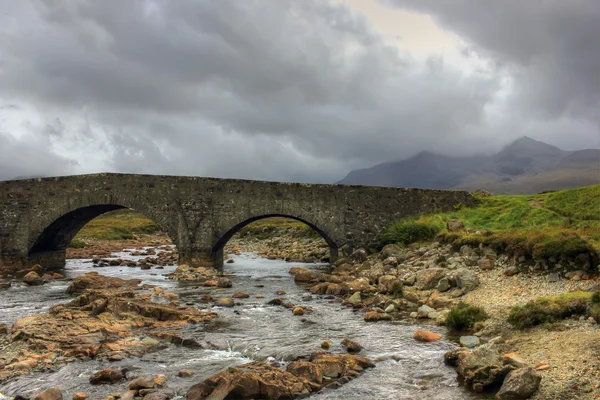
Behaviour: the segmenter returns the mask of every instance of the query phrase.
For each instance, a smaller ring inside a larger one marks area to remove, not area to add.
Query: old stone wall
[[[131,208],[154,220],[172,239],[180,251],[181,261],[190,263],[221,262],[222,247],[237,230],[251,221],[268,216],[284,216],[299,219],[317,230],[328,242],[335,257],[338,248],[346,245],[350,248],[367,247],[374,243],[381,229],[401,218],[426,212],[449,210],[459,203],[468,204],[474,200],[467,192],[338,185],[324,185],[191,177],[115,174],[86,175],[0,182],[0,263],[23,265],[38,261],[55,267],[64,264],[64,251],[78,230],[96,216],[118,208]]]

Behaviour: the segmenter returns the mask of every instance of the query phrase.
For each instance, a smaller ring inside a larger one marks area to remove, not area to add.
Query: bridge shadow
[[[144,222],[157,226],[160,231],[165,232],[156,221],[125,206],[114,204],[104,204],[100,205],[94,205],[78,208],[57,218],[41,232],[29,249],[28,256],[30,263],[39,264],[48,269],[55,269],[64,267],[66,258],[67,248],[72,244],[73,240],[82,229],[96,218],[113,214],[118,210],[130,210],[130,213],[117,214],[111,218],[112,223],[106,222],[100,226],[99,235],[93,237],[94,241],[109,240],[125,240],[133,238],[128,232],[135,230],[129,216],[136,215]],[[170,241],[174,243],[173,238],[169,235]]]

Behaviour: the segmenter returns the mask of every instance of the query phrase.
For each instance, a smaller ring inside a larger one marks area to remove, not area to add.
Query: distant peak
[[[531,138],[527,136],[523,136],[513,141],[513,142],[508,145],[504,147],[503,151],[508,151],[521,149],[526,150],[548,150],[561,152],[562,150],[556,147],[540,141]]]

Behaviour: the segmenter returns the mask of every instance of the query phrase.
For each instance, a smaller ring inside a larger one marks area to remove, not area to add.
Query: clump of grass
[[[522,306],[516,306],[511,309],[509,314],[508,321],[511,325],[518,329],[526,329],[538,325],[556,322],[574,315],[588,315],[589,306],[592,304],[592,294],[588,292],[577,291],[558,296],[533,300]]]
[[[455,332],[459,332],[468,330],[474,327],[476,323],[483,321],[489,317],[482,308],[464,303],[465,302],[460,302],[453,307],[448,315],[447,315],[445,323],[448,329]]]
[[[83,240],[79,239],[73,239],[69,245],[68,247],[70,248],[79,249],[87,247],[87,245]]]
[[[385,229],[381,235],[381,239],[384,244],[400,243],[405,245],[421,241],[433,240],[440,230],[440,228],[434,224],[419,222],[412,220],[402,220]]]
[[[591,297],[591,303],[594,305],[600,305],[600,291],[596,291],[595,293],[594,291]]]
[[[394,281],[391,285],[389,292],[392,296],[399,298],[402,298],[404,295],[404,287],[401,281]]]

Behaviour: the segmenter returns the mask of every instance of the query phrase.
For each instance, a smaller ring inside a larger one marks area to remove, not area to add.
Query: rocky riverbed
[[[586,271],[574,271],[559,276],[495,252],[489,248],[464,246],[458,250],[437,242],[405,248],[390,245],[374,255],[360,250],[338,261],[330,268],[316,264],[295,265],[253,257],[259,255],[286,260],[298,259],[315,261],[326,258],[329,248],[311,239],[304,241],[292,237],[263,243],[246,238],[230,243],[227,248],[229,262],[224,271],[139,261],[144,258],[168,259],[176,254],[172,247],[136,250],[103,259],[89,260],[91,265],[112,273],[117,268],[129,278],[137,271],[163,276],[162,281],[176,292],[166,303],[183,310],[187,306],[198,310],[211,321],[225,320],[230,329],[228,314],[236,321],[247,312],[246,305],[286,313],[305,327],[316,322],[324,325],[308,338],[303,331],[296,339],[313,345],[297,347],[291,360],[310,360],[316,348],[333,344],[334,350],[338,350],[327,329],[337,330],[349,321],[332,320],[328,306],[342,307],[345,318],[355,321],[354,335],[343,334],[359,340],[362,350],[377,366],[395,374],[399,372],[390,366],[389,350],[397,348],[388,338],[404,335],[403,343],[415,351],[427,351],[425,346],[438,346],[436,370],[446,377],[450,371],[441,365],[447,350],[446,363],[457,368],[457,372],[471,390],[489,395],[499,390],[498,398],[507,399],[517,391],[535,399],[594,398],[600,394],[600,377],[598,363],[600,332],[595,320],[568,319],[551,327],[541,327],[526,331],[514,330],[506,321],[510,307],[543,296],[557,295],[576,290],[595,290],[598,281]],[[459,341],[465,346],[450,352],[458,340],[441,327],[452,306],[460,302],[482,306],[490,317]],[[408,387],[393,387],[375,380],[372,384],[383,385],[369,398],[445,398],[436,388],[461,388],[435,379],[414,392]],[[88,295],[85,301],[77,300],[66,306],[54,306],[48,315],[72,313],[87,319],[107,299]],[[237,279],[235,271],[243,271],[258,260],[275,263],[281,274],[266,278],[250,274],[254,286]],[[213,374],[203,386],[205,395],[236,390],[232,380],[232,371],[211,369]],[[31,349],[18,348],[8,365],[34,358],[38,369],[52,358],[42,345],[34,357]],[[159,346],[185,339],[189,330],[179,323],[182,334],[148,334]],[[251,363],[239,371],[256,376],[257,369],[270,376],[269,369],[253,362],[265,362],[269,357],[261,356],[243,360]],[[139,356],[146,351],[137,349],[135,340],[130,351],[128,347],[117,348],[112,362]],[[291,277],[296,284],[290,288],[263,292],[268,282],[280,282]],[[147,288],[149,293],[132,295],[147,300],[162,292],[160,288]],[[471,398],[469,393],[462,389],[449,398]],[[283,332],[290,334],[287,322],[281,332],[272,332],[279,341]],[[13,324],[11,335],[22,326],[23,322]],[[122,293],[111,301],[122,305]],[[304,384],[297,386],[300,394],[309,388]],[[145,323],[148,332],[160,326]],[[101,357],[111,360],[111,353],[100,352]],[[358,380],[372,381],[368,372]],[[385,343],[366,334],[370,330]],[[190,298],[190,286],[199,292]],[[402,367],[402,372],[412,376],[410,371]],[[250,259],[246,250],[255,251]],[[10,374],[14,374],[15,367],[9,367]],[[57,368],[51,362],[46,367]],[[218,317],[211,316],[216,310]]]

